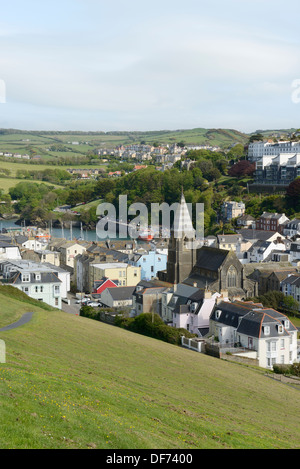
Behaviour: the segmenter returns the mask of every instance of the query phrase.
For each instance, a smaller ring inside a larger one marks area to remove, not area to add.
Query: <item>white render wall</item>
[[[0,247],[0,260],[5,260],[5,259],[9,260],[14,259],[21,259],[20,251],[18,246],[13,246],[9,247]]]
[[[60,282],[56,284],[52,283],[42,284],[38,284],[22,283],[24,284],[13,285],[17,288],[25,293],[32,298],[37,300],[41,300],[45,303],[56,308],[61,309],[61,292],[60,294],[61,286]],[[59,286],[59,294],[55,294],[54,286]],[[57,298],[58,302],[57,305],[55,299]],[[28,287],[28,292],[24,290]],[[36,286],[39,289],[36,292]],[[43,291],[41,291],[41,287],[43,287]]]

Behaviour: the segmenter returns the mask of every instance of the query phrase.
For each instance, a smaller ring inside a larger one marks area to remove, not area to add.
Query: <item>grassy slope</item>
[[[299,392],[263,376],[262,371],[223,361],[88,319],[56,311],[40,311],[35,313],[32,321],[21,328],[1,333],[0,338],[6,341],[7,364],[0,364],[0,448],[85,448],[89,447],[115,449],[156,448],[296,448],[300,445],[298,412],[300,401]],[[31,311],[30,305],[20,303],[20,312]],[[6,300],[0,293],[0,315]]]
[[[236,130],[230,129],[214,129],[197,128],[193,129],[182,129],[173,131],[165,130],[161,131],[129,132],[116,132],[91,135],[83,134],[71,135],[58,133],[54,134],[35,135],[31,134],[8,134],[0,135],[0,149],[14,152],[27,153],[29,146],[42,155],[48,157],[51,155],[56,156],[63,155],[60,153],[46,151],[50,144],[60,143],[66,146],[69,150],[83,155],[95,147],[107,146],[112,147],[121,144],[130,144],[145,141],[150,144],[155,142],[164,143],[172,143],[184,140],[188,144],[204,144],[226,146],[236,142],[241,143],[246,143],[248,136]],[[68,142],[78,141],[81,145],[73,145]],[[89,142],[88,146],[82,142]],[[23,141],[29,138],[29,142]]]

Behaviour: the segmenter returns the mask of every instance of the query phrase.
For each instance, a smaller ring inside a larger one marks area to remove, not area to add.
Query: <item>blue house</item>
[[[141,266],[141,280],[150,280],[156,277],[158,272],[162,270],[166,270],[167,264],[167,254],[166,254],[153,250],[143,254],[133,254],[129,259],[129,263],[134,266]]]

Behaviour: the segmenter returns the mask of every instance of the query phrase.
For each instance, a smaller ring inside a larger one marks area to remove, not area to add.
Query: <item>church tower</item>
[[[168,283],[175,284],[180,283],[189,276],[196,261],[195,232],[187,204],[183,192],[182,193],[180,202],[174,215],[174,222],[171,230],[168,248],[168,254],[167,269],[164,278]]]

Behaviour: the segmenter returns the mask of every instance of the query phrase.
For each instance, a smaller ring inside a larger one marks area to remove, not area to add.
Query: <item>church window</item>
[[[237,285],[237,272],[234,266],[230,266],[227,273],[227,287],[236,287]]]

